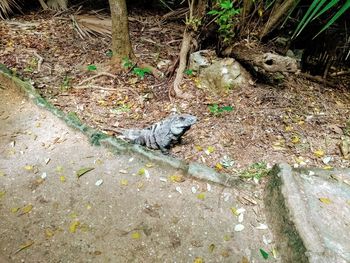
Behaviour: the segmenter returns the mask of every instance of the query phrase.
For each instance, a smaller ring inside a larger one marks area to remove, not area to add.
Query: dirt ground
[[[54,16],[50,13],[36,13],[16,17],[10,21],[0,21],[0,61],[31,81],[44,97],[66,112],[75,112],[85,122],[94,127],[112,134],[114,129],[144,127],[165,117],[175,109],[179,112],[196,115],[199,121],[186,135],[182,144],[174,148],[172,152],[176,156],[187,160],[200,162],[224,172],[235,172],[257,162],[264,162],[272,164],[284,161],[296,166],[349,167],[349,161],[345,159],[339,148],[344,136],[350,133],[349,113],[350,109],[350,99],[349,90],[344,87],[330,88],[309,81],[299,76],[290,76],[282,87],[274,87],[258,84],[248,88],[237,88],[221,96],[211,96],[195,86],[196,77],[185,77],[182,88],[196,97],[191,100],[168,98],[169,84],[166,79],[157,80],[152,76],[148,75],[142,80],[130,72],[121,73],[115,78],[104,76],[88,79],[106,70],[110,59],[107,55],[111,42],[108,37],[96,37],[81,39],[73,27],[69,14],[64,13]],[[130,24],[133,47],[136,54],[143,61],[154,66],[169,59],[173,64],[177,57],[182,37],[183,25],[170,22],[163,22],[160,15],[144,14],[141,16],[133,15]],[[208,108],[213,104],[224,106],[232,106],[234,111],[213,115]],[[217,165],[225,159],[232,161],[230,166]],[[95,65],[97,70],[88,70],[89,65]]]
[[[76,262],[264,262],[260,249],[269,253],[270,262],[280,262],[280,256],[274,259],[271,252],[275,246],[274,239],[266,223],[262,190],[252,184],[247,184],[241,188],[228,188],[183,177],[179,171],[149,161],[136,156],[114,155],[102,147],[91,146],[86,138],[46,111],[25,100],[23,96],[9,87],[1,87],[0,93],[0,262]],[[95,168],[77,178],[82,168]],[[236,228],[240,224],[244,229]]]

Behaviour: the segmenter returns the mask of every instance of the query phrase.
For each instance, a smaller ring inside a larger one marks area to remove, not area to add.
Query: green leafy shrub
[[[224,112],[229,112],[233,111],[233,107],[231,106],[227,106],[219,107],[219,105],[218,104],[214,104],[209,106],[208,105],[209,111],[210,113],[216,116],[222,114]]]
[[[147,68],[140,68],[136,67],[134,68],[133,69],[133,73],[139,77],[140,79],[144,79],[145,74],[148,73],[148,74],[151,73],[151,70]]]
[[[227,0],[219,0],[217,3],[217,9],[214,9],[208,12],[209,15],[213,15],[217,17],[215,17],[215,21],[219,27],[218,31],[224,42],[225,42],[231,41],[235,34],[234,29],[235,25],[238,20],[238,19],[237,15],[240,14],[240,9],[236,9],[233,5],[233,1]]]

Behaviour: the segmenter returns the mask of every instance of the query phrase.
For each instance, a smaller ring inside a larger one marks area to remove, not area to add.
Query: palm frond
[[[338,4],[339,0],[332,0],[328,2],[324,7],[326,0],[313,0],[312,4],[310,6],[302,19],[299,23],[295,31],[292,36],[292,39],[296,38],[312,20],[314,20],[326,12],[330,10]],[[350,8],[350,1],[348,0],[347,0],[333,16],[329,19],[327,23],[314,37],[315,38],[330,26],[342,15]]]
[[[8,18],[9,14],[12,13],[14,8],[19,9],[21,9],[16,1],[16,0],[0,0],[0,18],[3,19]]]

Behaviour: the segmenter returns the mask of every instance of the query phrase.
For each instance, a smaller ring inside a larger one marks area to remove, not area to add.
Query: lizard
[[[184,133],[190,129],[192,125],[196,123],[197,119],[195,116],[188,114],[173,114],[162,120],[146,128],[142,129],[127,129],[123,131],[120,137],[129,141],[133,143],[145,146],[152,149],[159,149],[164,154],[169,154],[170,147],[176,143],[181,143],[181,138],[184,134]]]

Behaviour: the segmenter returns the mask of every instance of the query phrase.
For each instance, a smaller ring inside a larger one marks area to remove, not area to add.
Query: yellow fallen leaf
[[[34,166],[32,165],[28,165],[24,166],[24,169],[28,171],[33,171],[34,170]]]
[[[215,150],[216,149],[212,146],[208,146],[205,152],[207,153],[205,154],[209,154],[208,155],[214,152]]]
[[[0,199],[5,196],[6,192],[4,191],[0,191]]]
[[[124,179],[120,180],[120,185],[125,186],[129,185],[128,184],[128,180],[127,179]]]
[[[236,211],[238,210],[234,207],[231,207],[230,209],[233,214],[233,215],[237,216],[240,214]]]
[[[296,136],[293,136],[291,141],[293,141],[291,142],[295,144],[300,143],[300,137],[299,137],[295,135]]]
[[[60,180],[61,182],[65,182],[66,180],[65,176],[61,175],[63,176],[60,176]]]
[[[77,177],[79,178],[85,174],[95,169],[94,167],[83,167],[85,168],[81,168],[77,171],[76,172]]]
[[[332,201],[328,198],[319,198],[319,199],[322,203],[327,204],[327,205],[332,203]]]
[[[219,171],[223,169],[223,166],[219,163],[218,163],[215,165],[215,169]]]
[[[249,263],[249,261],[247,257],[243,256],[241,262],[242,263]]]
[[[53,232],[52,230],[48,228],[46,229],[45,230],[45,235],[47,238],[51,238],[54,234],[54,230]]]
[[[325,170],[331,170],[334,168],[332,166],[328,165],[327,165],[322,168]]]
[[[140,232],[133,232],[132,234],[131,232],[131,237],[134,239],[140,239],[141,237],[141,236]]]
[[[0,177],[7,175],[2,171],[0,169]]]
[[[173,183],[178,183],[186,181],[185,180],[185,179],[183,175],[171,175],[170,177],[170,181],[175,182]]]
[[[305,124],[305,121],[301,120],[297,122],[299,123],[297,124],[301,125]]]
[[[286,132],[289,132],[293,130],[293,127],[291,126],[286,126],[285,129]]]
[[[228,241],[231,240],[231,236],[229,235],[224,235],[224,239],[223,237],[224,241]]]
[[[314,155],[319,158],[323,157],[325,154],[323,150],[319,149],[319,150],[314,151]]]
[[[86,207],[87,210],[90,210],[92,207],[89,203]]]
[[[197,196],[198,199],[203,200],[205,199],[205,193],[199,193]]]
[[[196,257],[193,262],[196,263],[204,263],[204,260],[202,258],[198,257]]]
[[[29,204],[25,206],[20,210],[22,210],[20,215],[26,214],[30,212],[32,210],[33,206],[32,204]]]
[[[11,210],[12,213],[17,213],[18,212],[20,208],[18,207],[15,207],[11,208]]]
[[[282,140],[280,140],[273,142],[273,146],[272,146],[274,150],[278,151],[283,150],[285,150],[285,141],[281,139]]]
[[[272,255],[276,260],[278,255],[277,252],[277,251],[274,247],[271,252]]]
[[[145,174],[145,170],[146,169],[143,168],[139,169],[138,174],[139,175],[144,175]]]
[[[94,164],[99,165],[103,164],[103,161],[99,159],[96,159],[94,163]]]
[[[198,151],[202,151],[203,149],[201,146],[197,145],[195,145],[194,148]]]
[[[147,163],[145,166],[148,168],[151,168],[155,165],[152,163]]]
[[[102,106],[107,106],[108,105],[106,101],[104,100],[98,100],[99,105]]]
[[[70,224],[69,230],[71,233],[75,233],[80,224],[80,222],[76,220],[74,221]]]
[[[347,200],[346,202],[350,207],[350,200]]]

